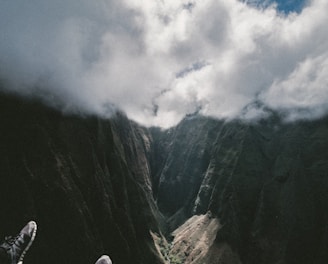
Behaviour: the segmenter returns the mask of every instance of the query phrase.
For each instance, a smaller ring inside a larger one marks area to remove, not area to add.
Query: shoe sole
[[[31,239],[30,241],[26,247],[23,251],[19,259],[17,264],[23,264],[23,260],[26,253],[28,251],[32,244],[36,236],[37,229],[37,225],[36,222],[32,221],[32,223],[33,223],[35,227],[32,234]]]

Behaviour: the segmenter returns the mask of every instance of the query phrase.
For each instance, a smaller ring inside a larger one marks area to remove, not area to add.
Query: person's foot
[[[104,255],[102,256],[97,260],[95,264],[112,264],[112,262],[110,258],[108,257],[110,256]]]
[[[8,258],[8,264],[22,264],[23,259],[26,253],[32,244],[35,238],[37,229],[37,225],[34,221],[30,221],[20,232],[17,236],[12,236],[6,237],[2,244],[0,245],[0,249],[1,248],[7,252]]]

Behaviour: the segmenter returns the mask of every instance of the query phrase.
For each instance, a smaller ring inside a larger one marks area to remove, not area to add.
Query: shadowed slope
[[[164,131],[155,128],[145,129],[130,121],[123,114],[117,114],[110,120],[103,120],[93,117],[64,116],[37,103],[24,101],[1,94],[0,99],[0,197],[2,204],[0,218],[1,236],[15,232],[30,219],[35,219],[39,224],[38,238],[26,259],[26,263],[43,263],[45,259],[50,263],[92,263],[103,253],[109,254],[115,263],[162,263],[153,243],[150,232],[169,235],[173,230],[173,241],[176,246],[170,253],[177,256],[185,253],[195,257],[197,253],[185,247],[183,241],[188,237],[192,238],[187,244],[206,253],[198,260],[213,263],[273,264],[282,263],[292,264],[327,263],[328,233],[328,119],[284,124],[277,116],[252,124],[239,121],[224,122],[197,116],[189,116],[176,127]],[[204,248],[204,232],[211,241],[209,248]],[[220,228],[209,223],[220,223]]]
[[[158,179],[157,200],[160,208],[168,218],[170,232],[194,214],[204,214],[209,211],[220,220],[222,227],[217,233],[216,242],[218,246],[228,244],[240,257],[242,263],[289,263],[324,263],[328,261],[327,250],[328,194],[328,122],[327,118],[315,121],[303,121],[287,124],[282,123],[278,117],[273,116],[254,125],[238,121],[222,122],[201,117],[187,118],[176,127],[159,136],[153,132],[155,143],[162,145],[167,154],[162,154],[162,164]],[[175,198],[177,203],[172,204]]]
[[[154,216],[155,204],[152,198],[149,164],[150,138],[147,130],[139,127],[119,113],[111,121],[90,117],[64,116],[37,103],[23,101],[10,96],[0,95],[0,121],[1,125],[0,138],[0,196],[1,200],[0,231],[1,236],[15,232],[31,218],[39,223],[38,237],[31,251],[26,258],[26,263],[49,263],[93,263],[103,253],[109,254],[115,263],[158,263],[149,232],[150,229],[157,230],[157,222]]]

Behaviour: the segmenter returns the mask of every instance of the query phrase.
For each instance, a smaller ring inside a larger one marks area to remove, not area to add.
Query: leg
[[[0,248],[0,264],[6,264],[8,262],[8,258],[6,250],[2,248]]]

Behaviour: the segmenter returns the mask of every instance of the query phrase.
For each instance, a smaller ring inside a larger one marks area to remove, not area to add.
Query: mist
[[[256,119],[267,115],[265,108],[284,112],[287,120],[319,118],[328,113],[328,2],[324,0],[308,1],[300,12],[279,12],[274,4],[263,8],[235,0],[175,1],[171,0],[157,1],[147,0],[141,1],[125,0],[121,1],[103,0],[96,1],[76,0],[57,1],[39,0],[24,1],[20,0],[2,0],[0,4],[0,75],[1,89],[25,96],[39,98],[44,102],[65,112],[76,112],[110,117],[115,109],[123,111],[132,119],[146,126],[160,126],[165,128],[175,125],[187,114],[197,113],[217,118],[237,118]],[[261,107],[248,107],[255,102],[260,102]]]

